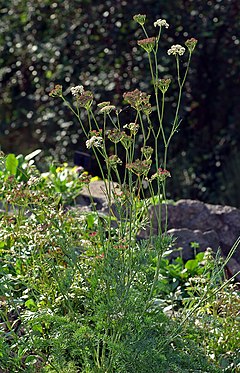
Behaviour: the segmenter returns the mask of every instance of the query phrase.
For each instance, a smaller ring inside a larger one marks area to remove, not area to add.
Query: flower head
[[[98,102],[97,107],[101,109],[102,108],[106,106],[110,105],[110,101],[105,101],[100,103],[99,104]]]
[[[115,129],[111,129],[113,130],[108,130],[106,133],[110,141],[114,142],[112,143],[116,143],[120,142],[124,134],[124,132],[119,131],[121,130]]]
[[[185,44],[187,47],[189,51],[189,53],[192,53],[194,50],[198,41],[196,40],[198,39],[192,38],[187,40],[186,40]]]
[[[108,167],[116,168],[118,164],[121,165],[122,163],[121,159],[116,155],[113,155],[109,157],[106,159],[106,163],[110,166]]]
[[[89,133],[89,134],[92,138],[94,136],[98,136],[102,137],[102,129],[98,128],[100,129],[98,131],[93,129],[94,130],[90,130]]]
[[[61,97],[62,95],[62,85],[55,85],[55,87],[50,91],[49,96],[54,97]]]
[[[184,54],[185,50],[186,49],[182,46],[178,44],[174,45],[172,45],[170,49],[167,51],[168,55],[177,55],[182,56]]]
[[[140,40],[137,41],[137,44],[143,48],[147,53],[151,53],[154,48],[156,40],[156,38],[154,37],[150,37],[152,38],[148,38]]]
[[[141,151],[144,156],[147,160],[150,159],[153,152],[153,148],[149,146],[145,146],[141,148]]]
[[[92,176],[87,173],[88,172],[83,172],[79,177],[79,179],[82,183],[87,184],[89,184],[91,180]]]
[[[128,123],[130,124],[126,124],[122,127],[125,128],[129,129],[131,134],[136,135],[139,129],[139,124],[135,123]]]
[[[125,92],[123,95],[124,100],[128,103],[135,109],[139,111],[141,110],[145,113],[144,114],[148,115],[151,113],[152,109],[151,110],[151,105],[149,102],[151,96],[146,94],[146,93],[141,91],[137,89],[133,90],[135,91]]]
[[[76,96],[77,102],[78,103],[80,107],[84,107],[85,109],[89,110],[92,104],[93,100],[93,93],[90,91],[83,91],[81,94]]]
[[[138,159],[134,162],[126,164],[126,168],[130,170],[132,172],[139,176],[143,175],[147,175],[148,171],[149,172],[151,165],[151,160],[147,159],[148,160],[140,160]]]
[[[73,96],[78,98],[79,96],[83,94],[84,90],[84,87],[81,85],[77,85],[79,86],[72,87],[70,90]]]
[[[111,111],[116,109],[117,108],[113,105],[105,105],[107,106],[103,106],[99,111],[100,114],[109,114]]]
[[[86,147],[89,149],[93,147],[98,147],[102,148],[103,146],[103,138],[100,136],[93,136],[88,140],[86,142]]]
[[[129,136],[124,132],[122,132],[121,142],[125,149],[127,149],[133,144],[133,140],[131,136]]]
[[[170,83],[171,83],[171,79],[167,78],[168,79],[160,79],[157,81],[156,82],[156,86],[160,89],[162,93],[165,93],[169,87]]]
[[[142,27],[145,23],[146,17],[146,15],[137,14],[139,15],[134,15],[133,17],[134,21],[135,21],[141,25]]]
[[[168,28],[169,26],[169,25],[166,21],[165,19],[158,19],[158,20],[154,22],[154,27],[158,27],[156,26]]]
[[[165,181],[167,177],[171,177],[171,175],[169,171],[165,169],[159,168],[156,173],[152,175],[150,181],[155,180],[153,179],[157,179],[161,182]]]

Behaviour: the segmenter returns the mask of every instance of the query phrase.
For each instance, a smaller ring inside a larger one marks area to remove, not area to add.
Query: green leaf
[[[204,258],[205,253],[203,252],[198,253],[196,256],[196,258],[200,263]]]
[[[91,214],[90,213],[87,217],[87,221],[88,227],[89,229],[93,228],[94,222],[94,216]]]
[[[32,311],[36,311],[37,307],[36,304],[33,299],[28,299],[25,303],[25,305],[28,309]]]
[[[185,265],[186,266],[184,267],[190,271],[192,271],[198,267],[198,260],[197,260],[191,259],[193,260],[188,260]]]
[[[10,174],[15,176],[17,172],[18,165],[18,161],[15,155],[14,154],[10,154],[6,157],[6,161],[5,163],[6,169]]]

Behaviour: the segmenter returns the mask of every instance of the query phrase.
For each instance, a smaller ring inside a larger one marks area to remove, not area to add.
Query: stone
[[[80,195],[76,199],[76,203],[82,211],[94,211],[95,208],[103,214],[109,214],[109,194],[113,189],[117,187],[118,184],[113,182],[111,184],[110,189],[107,190],[108,186],[104,181],[100,180],[96,180],[89,184],[89,188],[85,186],[82,190]],[[114,216],[118,216],[117,212],[115,208],[113,198],[111,198],[111,214],[114,213]]]
[[[194,257],[194,250],[191,246],[191,242],[197,242],[199,245],[199,249],[195,249],[197,253],[207,250],[210,246],[216,253],[219,247],[219,243],[217,235],[215,231],[202,232],[199,230],[192,230],[185,228],[178,229],[169,229],[167,234],[173,235],[176,239],[174,246],[176,248],[181,248],[183,249],[181,254],[184,260],[193,259]],[[174,259],[179,256],[179,252],[175,251],[170,255],[170,259]]]
[[[215,246],[217,241],[225,258],[240,235],[240,210],[234,207],[217,205],[205,204],[203,202],[187,199],[178,201],[174,204],[168,205],[168,229],[183,229],[185,228],[193,232],[193,236],[195,230],[198,230],[205,234],[205,238],[208,232],[215,232],[215,237],[218,240],[212,241],[211,240],[209,245],[215,252],[218,248]],[[150,210],[150,216],[152,216],[153,230],[156,234],[158,229],[155,217],[153,206]],[[240,261],[240,247],[238,247],[232,256],[237,260]],[[162,220],[165,221],[165,209],[163,206],[162,216]],[[182,245],[185,250],[186,246]],[[198,241],[194,239],[191,241]],[[177,241],[181,243],[180,240]]]
[[[183,247],[182,253],[184,260],[192,259],[194,252],[191,246],[191,242],[195,242],[199,243],[199,251],[203,251],[210,246],[216,252],[220,249],[222,254],[225,259],[240,235],[240,210],[234,207],[208,204],[196,200],[182,199],[175,203],[168,205],[168,233],[176,237],[176,242],[175,247]],[[106,191],[106,187],[104,181],[97,181],[89,184],[91,195],[91,199],[89,192],[86,187],[78,198],[77,203],[83,205],[88,209],[92,198],[97,209],[103,213],[108,214],[108,197]],[[229,273],[234,274],[239,270],[240,262],[240,246],[239,244],[234,253],[227,266]],[[155,210],[157,209],[152,206],[149,210],[150,217],[153,227],[153,233],[158,234],[158,225]],[[143,239],[149,237],[149,228],[139,233],[139,238]],[[162,225],[164,225],[165,219],[165,209],[163,204],[162,213]],[[118,184],[113,183],[113,187]],[[175,252],[176,257],[179,254]]]
[[[229,262],[227,264],[227,269],[229,277],[231,277],[235,275],[236,277],[235,276],[236,281],[240,282],[240,265],[235,258],[230,258]]]

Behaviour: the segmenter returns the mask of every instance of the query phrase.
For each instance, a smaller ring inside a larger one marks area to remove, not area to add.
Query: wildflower
[[[157,178],[161,182],[165,181],[167,177],[171,177],[171,175],[169,171],[165,169],[159,168],[158,168],[157,172],[151,176],[150,182],[151,181]]]
[[[213,258],[213,251],[209,246],[205,251],[203,260],[207,262],[208,261],[212,260]]]
[[[86,142],[86,147],[89,149],[93,147],[101,147],[99,148],[103,147],[103,138],[100,136],[93,136],[88,140]]]
[[[79,243],[81,243],[79,244],[85,248],[90,248],[92,244],[90,240],[80,239]]]
[[[110,141],[114,142],[112,143],[117,143],[121,141],[124,132],[119,131],[121,130],[115,129],[113,129],[106,132],[106,133]]]
[[[110,166],[108,167],[116,168],[118,164],[121,165],[122,165],[122,162],[120,158],[116,155],[111,155],[113,156],[108,157],[106,161],[106,163]]]
[[[91,137],[94,136],[101,136],[102,138],[102,129],[99,128],[99,131],[95,130],[91,130],[89,133],[89,134]]]
[[[139,129],[139,124],[135,123],[130,123],[123,126],[123,128],[125,128],[129,129],[131,134],[136,135]]]
[[[103,113],[108,114],[111,112],[111,111],[116,109],[114,105],[107,105],[103,107],[99,110],[100,115],[101,114],[105,114]]]
[[[54,97],[61,97],[62,95],[62,85],[55,85],[54,89],[51,90],[49,94],[49,96]]]
[[[89,235],[89,236],[94,237],[98,234],[97,233],[95,230],[93,233],[92,231]]]
[[[125,149],[127,149],[132,145],[133,141],[133,139],[124,132],[122,132],[122,135],[121,142]]]
[[[186,40],[185,44],[187,47],[189,51],[189,53],[192,53],[194,50],[198,41],[196,40],[198,39],[192,38],[187,40]]]
[[[87,110],[89,110],[92,104],[93,98],[93,93],[90,91],[83,91],[81,95],[76,96],[77,102],[78,103],[80,107],[84,107]]]
[[[185,50],[186,49],[182,46],[178,44],[174,45],[172,45],[170,49],[167,51],[168,55],[177,55],[182,56],[184,54]]]
[[[150,37],[152,38],[148,38],[140,40],[137,41],[137,44],[143,48],[147,53],[151,53],[154,48],[156,40],[156,38],[154,37]]]
[[[137,14],[139,15],[134,15],[133,17],[134,21],[135,21],[141,25],[142,27],[145,23],[146,17],[146,15]]]
[[[97,103],[97,107],[102,108],[106,106],[110,105],[110,101],[105,101],[103,102],[102,102],[98,104]]]
[[[138,111],[142,110],[146,115],[149,115],[151,112],[151,105],[149,102],[151,96],[146,94],[145,92],[141,92],[140,90],[136,89],[133,91],[129,92],[125,92],[123,95],[124,100],[132,106],[130,107],[132,107]]]
[[[149,146],[144,146],[146,147],[142,147],[141,150],[142,153],[147,160],[150,159],[153,152],[153,148]]]
[[[162,93],[165,93],[169,87],[170,83],[171,83],[171,79],[160,79],[156,82],[156,86],[160,89]]]
[[[126,168],[133,172],[134,173],[139,176],[143,175],[147,175],[148,171],[149,172],[151,165],[151,160],[141,160],[137,159],[135,162],[129,163],[126,164]]]
[[[79,177],[79,179],[82,183],[87,184],[89,184],[91,180],[92,176],[87,173],[88,172],[83,172]]]
[[[79,96],[83,94],[84,90],[84,87],[81,85],[77,85],[79,86],[72,87],[70,90],[73,96],[78,98]]]
[[[154,22],[154,27],[158,27],[156,26],[168,28],[169,26],[169,25],[166,21],[165,19],[158,19],[158,20]]]

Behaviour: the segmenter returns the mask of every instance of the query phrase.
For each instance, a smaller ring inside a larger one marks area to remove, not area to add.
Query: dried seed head
[[[106,101],[102,102],[98,104],[97,103],[97,107],[101,109],[102,108],[106,106],[110,105],[110,101]]]
[[[131,134],[134,135],[136,135],[139,129],[139,124],[135,123],[130,123],[123,126],[123,128],[125,128],[129,129]]]
[[[141,150],[142,153],[146,159],[150,159],[153,152],[153,148],[149,146],[144,146],[146,147],[142,147]]]
[[[137,44],[143,48],[147,53],[151,53],[155,46],[156,38],[154,37],[150,37],[152,38],[148,38],[140,40],[137,41]]]
[[[115,129],[113,129],[106,132],[106,133],[110,141],[114,142],[112,143],[116,143],[120,142],[123,136],[124,132],[119,131],[121,130]]]
[[[129,136],[124,132],[122,132],[122,135],[121,142],[125,149],[127,149],[133,144],[133,140],[131,136]]]
[[[169,171],[165,169],[159,168],[156,173],[152,175],[150,181],[155,180],[153,179],[157,179],[161,182],[165,181],[167,177],[171,177],[171,175]]]
[[[189,51],[189,53],[192,53],[194,50],[198,41],[196,40],[198,39],[192,38],[187,40],[186,40],[185,44],[187,47]]]
[[[93,93],[90,91],[83,91],[83,93],[82,94],[77,96],[76,98],[78,103],[80,107],[84,107],[85,109],[89,110],[92,104],[93,100]]]
[[[149,115],[151,113],[152,109],[151,110],[151,105],[149,102],[151,96],[146,94],[145,92],[141,92],[140,90],[136,89],[133,91],[129,92],[125,92],[123,95],[124,100],[132,106],[130,107],[132,107],[138,111],[142,110],[146,115]]]
[[[106,160],[106,162],[109,167],[116,168],[118,164],[119,165],[122,165],[122,162],[120,158],[116,155],[113,155],[109,157]]]
[[[130,171],[134,173],[138,176],[144,175],[146,176],[150,169],[151,165],[151,160],[140,160],[138,159],[134,162],[126,164],[126,168],[130,170]]]
[[[169,87],[170,83],[171,83],[171,79],[167,78],[169,79],[160,79],[156,82],[156,86],[160,89],[162,93],[165,93]]]
[[[133,17],[134,21],[135,21],[141,25],[142,27],[145,23],[146,17],[146,15],[137,14],[139,15],[134,15]]]
[[[50,91],[49,96],[52,97],[61,97],[62,95],[62,85],[55,85],[55,87]]]

